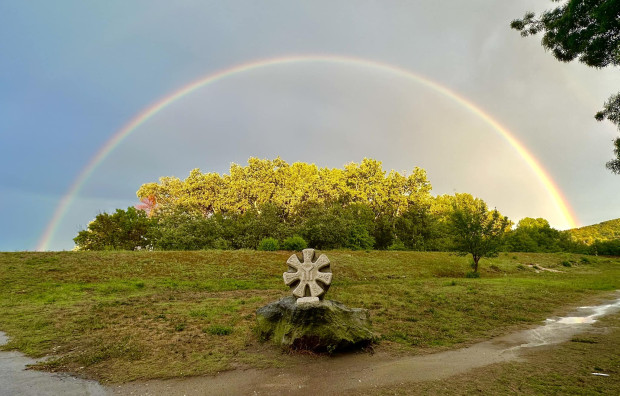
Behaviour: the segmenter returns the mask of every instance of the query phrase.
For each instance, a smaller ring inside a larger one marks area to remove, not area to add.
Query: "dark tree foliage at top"
[[[565,1],[551,0],[562,4],[537,16],[530,11],[521,19],[511,21],[511,27],[521,32],[523,37],[543,32],[542,44],[544,48],[550,50],[557,59],[563,62],[569,62],[576,59],[589,66],[599,68],[620,65],[620,0],[571,0]],[[605,104],[603,109],[594,116],[599,121],[606,119],[617,125],[620,130],[620,92],[611,96]],[[616,174],[620,174],[620,137],[614,141],[616,158],[607,163],[606,167]]]
[[[543,13],[537,18],[533,12],[526,13],[523,19],[518,19],[511,22],[511,27],[521,32],[524,37],[541,32],[545,32],[541,43],[545,48],[551,50],[557,59],[564,62],[570,62],[577,58],[581,62],[589,66],[600,68],[610,65],[616,66],[620,64],[620,53],[618,52],[620,40],[620,0],[570,0],[555,8]]]
[[[616,95],[611,96],[605,104],[604,109],[596,114],[595,118],[600,121],[604,120],[606,118],[620,127],[620,92]],[[606,167],[614,173],[620,174],[620,138],[618,138],[613,141],[614,147],[614,153],[617,157],[611,160],[606,163]]]

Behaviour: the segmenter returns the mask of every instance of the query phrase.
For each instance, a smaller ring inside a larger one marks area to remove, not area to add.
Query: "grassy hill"
[[[607,221],[597,224],[574,229],[569,230],[570,233],[573,239],[590,245],[598,240],[603,241],[620,240],[620,218]]]
[[[39,369],[69,371],[110,383],[144,379],[209,374],[229,369],[249,367],[269,367],[300,364],[297,356],[282,353],[270,344],[260,344],[253,332],[256,309],[289,293],[281,278],[291,252],[241,251],[160,252],[114,252],[0,253],[0,330],[8,334],[11,342],[0,349],[19,350],[33,356],[53,355],[52,359],[40,364]],[[464,276],[470,270],[468,259],[446,253],[358,251],[328,251],[335,279],[326,297],[369,310],[375,331],[382,339],[375,349],[390,354],[416,354],[456,347],[512,331],[525,325],[537,323],[561,310],[620,287],[620,259],[561,254],[505,253],[496,258],[481,260],[481,279],[469,279]],[[542,268],[551,268],[562,272],[537,271]]]

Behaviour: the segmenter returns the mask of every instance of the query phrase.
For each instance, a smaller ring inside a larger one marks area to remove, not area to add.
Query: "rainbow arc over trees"
[[[157,113],[181,98],[205,86],[238,74],[279,65],[290,65],[308,63],[340,64],[365,68],[393,75],[419,84],[428,88],[458,104],[487,123],[497,133],[504,138],[528,165],[548,192],[557,209],[572,228],[577,227],[578,223],[569,205],[559,189],[547,172],[530,152],[515,138],[511,132],[473,102],[437,82],[395,65],[362,58],[334,55],[294,55],[257,60],[233,66],[207,75],[185,86],[153,103],[138,114],[119,130],[104,144],[83,169],[58,204],[50,221],[42,234],[36,247],[40,251],[47,250],[49,244],[68,209],[85,183],[97,168],[114,149],[122,143],[124,139]]]

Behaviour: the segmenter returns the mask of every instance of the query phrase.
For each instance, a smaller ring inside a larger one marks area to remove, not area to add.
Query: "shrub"
[[[274,238],[265,238],[260,241],[260,242],[258,246],[258,250],[265,251],[275,251],[279,249],[279,245],[278,241]]]
[[[224,250],[228,250],[232,249],[231,243],[227,240],[221,237],[219,237],[214,241],[213,246],[216,249]]]
[[[571,267],[572,265],[570,261],[564,260],[561,264],[565,267]]]
[[[355,224],[350,228],[348,238],[346,242],[345,247],[349,248],[353,250],[365,250],[370,249],[374,246],[375,242],[374,237],[371,236],[367,229],[362,226],[363,225]]]
[[[296,251],[300,251],[307,248],[307,242],[300,236],[295,235],[295,236],[290,237],[286,238],[283,242],[283,249],[287,250]]]
[[[476,271],[471,271],[473,272],[469,272],[466,274],[466,278],[478,278],[480,277],[480,273]]]
[[[393,251],[403,251],[407,250],[406,246],[405,245],[402,241],[397,239],[397,240],[394,241],[391,246],[388,247],[388,250]]]

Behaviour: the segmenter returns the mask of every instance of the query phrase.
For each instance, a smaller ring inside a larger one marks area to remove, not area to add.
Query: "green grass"
[[[33,356],[54,355],[53,359],[39,365],[41,369],[72,371],[106,382],[123,382],[132,380],[208,374],[239,367],[269,367],[297,363],[294,356],[281,356],[277,349],[259,343],[253,332],[256,309],[289,293],[281,278],[289,252],[221,251],[198,252],[73,252],[51,253],[0,253],[0,329],[8,334],[11,340],[3,349],[16,349]],[[327,297],[351,306],[369,309],[375,331],[381,340],[376,349],[393,354],[416,354],[457,347],[511,331],[608,291],[620,289],[620,260],[564,254],[503,254],[496,258],[481,261],[481,278],[465,278],[470,269],[468,259],[444,253],[329,251],[335,278]],[[536,273],[527,264],[561,271]]]

